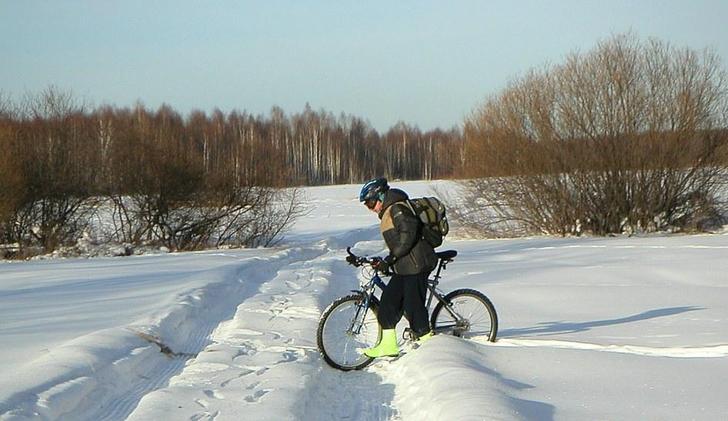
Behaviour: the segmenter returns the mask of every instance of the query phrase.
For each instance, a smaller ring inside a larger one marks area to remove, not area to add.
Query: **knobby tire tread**
[[[449,303],[456,297],[460,295],[467,295],[475,298],[481,302],[486,308],[490,316],[491,322],[491,331],[487,341],[495,342],[498,328],[498,317],[494,306],[487,296],[479,291],[466,288],[465,288],[452,291],[444,296],[444,300]],[[431,326],[436,329],[436,321],[440,311],[444,311],[442,302],[438,302],[431,315]]]

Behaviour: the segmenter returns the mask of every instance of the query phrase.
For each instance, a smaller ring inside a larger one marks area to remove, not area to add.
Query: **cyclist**
[[[359,200],[380,217],[380,231],[389,250],[389,255],[376,261],[374,267],[383,273],[391,269],[393,274],[387,286],[383,291],[377,317],[383,330],[381,341],[374,347],[363,350],[368,357],[395,356],[399,354],[395,328],[404,313],[409,322],[411,328],[420,342],[433,336],[429,324],[427,310],[424,303],[429,273],[436,267],[437,259],[433,248],[421,237],[421,223],[406,202],[408,196],[404,191],[389,187],[386,178],[376,178],[365,183],[360,192]]]

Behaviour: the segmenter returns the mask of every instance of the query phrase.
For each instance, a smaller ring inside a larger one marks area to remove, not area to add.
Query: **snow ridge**
[[[533,387],[508,378],[490,367],[486,353],[482,352],[478,344],[452,336],[438,335],[425,343],[415,351],[406,354],[393,362],[379,361],[372,366],[372,370],[381,375],[385,384],[394,384],[396,396],[394,404],[398,409],[402,420],[438,419],[481,420],[485,417],[490,420],[537,419],[551,419],[555,409],[546,403],[528,401],[517,397],[517,391]]]

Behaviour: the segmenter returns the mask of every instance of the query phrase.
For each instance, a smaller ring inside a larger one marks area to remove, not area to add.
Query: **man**
[[[381,221],[380,226],[381,233],[389,250],[389,255],[375,264],[376,269],[386,272],[390,268],[394,273],[381,297],[378,315],[378,321],[383,330],[380,343],[374,347],[363,350],[368,357],[395,356],[399,354],[395,328],[404,313],[409,322],[411,328],[420,341],[430,338],[432,334],[429,323],[427,310],[424,304],[428,274],[436,267],[437,259],[434,250],[422,237],[422,223],[407,203],[408,196],[404,191],[389,187],[386,178],[378,178],[368,182],[362,187],[359,198],[369,209],[377,214]]]

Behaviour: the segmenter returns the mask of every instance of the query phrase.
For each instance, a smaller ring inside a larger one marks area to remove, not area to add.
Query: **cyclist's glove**
[[[377,257],[373,259],[372,266],[377,270],[383,273],[390,273],[390,269],[393,263],[393,258],[391,255],[384,258],[384,259]]]
[[[388,265],[386,263],[382,258],[378,257],[375,257],[371,259],[371,266],[378,271],[382,272],[386,272],[386,269],[388,269]]]

